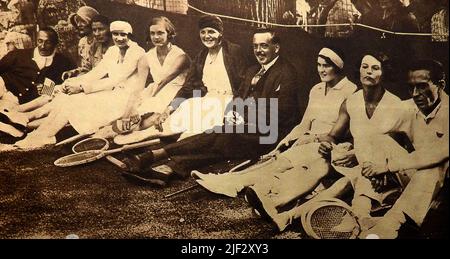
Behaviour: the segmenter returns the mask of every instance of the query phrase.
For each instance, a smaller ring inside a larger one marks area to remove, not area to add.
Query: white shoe
[[[196,180],[197,183],[209,191],[218,194],[220,194],[233,198],[237,197],[238,193],[236,190],[235,186],[232,185],[225,182],[223,182],[217,179],[216,180],[212,179],[208,180]]]
[[[14,146],[24,150],[29,150],[40,149],[48,145],[52,145],[56,144],[56,138],[54,137],[44,137],[30,134],[29,136],[22,140],[15,143]]]
[[[286,212],[281,212],[283,213],[273,214],[268,214],[273,223],[277,228],[279,232],[281,232],[285,230],[288,226],[292,224],[292,219],[288,213]]]
[[[191,173],[191,177],[192,177],[196,180],[204,180],[213,179],[217,179],[217,177],[221,176],[221,174],[217,174],[207,173],[209,174],[202,173],[196,170],[192,170]]]

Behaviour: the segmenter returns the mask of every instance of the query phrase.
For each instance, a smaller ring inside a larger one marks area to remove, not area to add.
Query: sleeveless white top
[[[369,120],[366,110],[363,94],[363,90],[360,90],[347,99],[347,111],[350,117],[350,130],[354,140],[355,153],[360,163],[370,160],[374,154],[379,153],[375,150],[371,150],[372,145],[370,143],[371,139],[374,139],[374,136],[396,132],[408,132],[410,124],[407,114],[407,109],[406,107],[399,98],[386,90],[382,98],[378,104],[371,118]]]
[[[175,61],[181,56],[185,54],[185,53],[182,49],[173,44],[171,49],[167,55],[162,65],[160,63],[158,59],[157,54],[156,48],[150,49],[146,54],[147,63],[150,68],[150,72],[154,81],[155,82],[159,82],[166,77],[168,69],[173,66]],[[188,69],[187,69],[181,73],[174,79],[170,82],[164,87],[168,87],[169,85],[182,87],[181,86],[184,84]]]

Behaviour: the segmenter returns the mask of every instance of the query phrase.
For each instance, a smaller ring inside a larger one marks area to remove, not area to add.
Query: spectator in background
[[[379,0],[379,6],[373,8],[373,10],[367,13],[361,17],[360,23],[371,26],[390,31],[395,32],[408,32],[412,33],[421,31],[416,18],[399,0]],[[379,33],[371,30],[369,34],[377,33],[373,35],[379,35]],[[384,32],[381,36],[381,38],[385,38]],[[367,29],[363,29],[361,30],[367,31]]]
[[[77,59],[77,43],[79,39],[74,27],[69,24],[68,19],[69,15],[76,12],[81,6],[85,6],[87,4],[82,0],[73,0],[69,1],[57,0],[40,0],[37,10],[37,18],[39,27],[47,26],[51,26],[57,31],[60,42],[57,52],[66,54],[74,63]]]
[[[78,36],[81,37],[78,44],[78,49],[77,64],[81,67],[85,65],[86,61],[89,57],[89,52],[91,48],[94,43],[94,36],[92,32],[92,28],[91,26],[92,22],[92,18],[99,14],[98,11],[91,7],[87,6],[84,6],[79,8],[77,12],[70,15],[68,19],[71,25],[75,28],[78,33]]]
[[[350,0],[337,0],[332,8],[328,14],[326,24],[329,25],[347,23],[352,23],[358,20],[361,14],[356,8]],[[331,26],[326,28],[325,33],[325,37],[347,37],[353,33],[353,26]]]
[[[432,16],[431,21],[431,33],[433,34],[432,39],[432,41],[444,42],[448,41],[449,31],[449,15],[448,11],[449,7],[448,3],[449,4],[448,0],[439,0],[439,4],[437,12]]]
[[[378,0],[352,0],[352,2],[355,6],[358,11],[361,12],[362,15],[364,15],[371,11],[374,7],[378,5]]]
[[[310,16],[310,24],[315,24],[319,25],[321,24],[325,24],[327,20],[328,14],[333,6],[334,6],[334,3],[338,0],[319,0],[317,4],[314,8],[311,9]],[[325,31],[325,27],[319,27],[321,28],[316,28],[312,31],[320,35],[324,35]]]
[[[33,47],[33,45],[32,40],[30,36],[26,34],[15,32],[8,32],[4,38],[2,46],[0,46],[0,59],[9,52],[16,49],[28,49]]]
[[[36,5],[35,0],[11,0],[8,5],[8,9],[16,13],[17,16],[13,22],[13,26],[20,27],[12,29],[18,32],[23,31],[27,33],[32,39],[35,39],[36,26],[37,22],[36,15],[35,16],[36,10]]]
[[[117,2],[125,2],[128,4],[134,4],[145,7],[154,9],[163,10],[168,12],[172,12],[184,14],[187,14],[188,8],[188,0],[122,0]]]
[[[72,77],[84,74],[91,70],[101,61],[108,48],[114,45],[111,37],[111,33],[109,27],[110,22],[108,17],[101,15],[97,15],[92,18],[91,27],[92,32],[93,36],[93,44],[91,44],[89,49],[84,49],[84,53],[80,53],[81,61],[81,65],[75,69],[63,73],[63,80]]]

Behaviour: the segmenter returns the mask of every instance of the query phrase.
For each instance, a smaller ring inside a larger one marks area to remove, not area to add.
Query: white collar
[[[270,62],[270,63],[263,65],[262,66],[265,70],[266,71],[267,71],[274,65],[277,60],[278,60],[279,56],[277,56],[277,57]]]
[[[331,88],[328,89],[333,90],[341,90],[346,84],[347,86],[348,81],[349,81],[347,77],[343,77],[336,85]],[[321,84],[319,84],[318,88],[321,89],[326,88],[326,84],[325,82],[321,82]]]
[[[55,55],[56,51],[56,48],[55,51],[49,56],[42,56],[39,52],[38,48],[36,47],[34,50],[33,55],[33,59],[40,58],[44,58],[49,59],[49,58],[53,59]]]
[[[33,61],[35,61],[39,69],[42,69],[49,66],[53,63],[53,59],[55,55],[56,51],[56,48],[55,50],[51,55],[47,56],[42,56],[39,52],[39,51],[37,47],[34,49],[33,56]]]
[[[427,123],[431,120],[435,118],[440,109],[443,105],[448,107],[448,95],[442,90],[441,89],[440,96],[440,102],[431,113],[426,116],[422,113],[418,107],[414,103],[414,109],[416,113],[416,116],[418,116],[422,117],[425,121]]]

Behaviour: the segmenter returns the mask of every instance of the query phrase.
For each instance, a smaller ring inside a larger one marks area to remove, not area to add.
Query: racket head
[[[73,153],[79,153],[87,151],[97,150],[104,151],[109,149],[109,141],[104,138],[87,138],[75,144],[72,148]]]
[[[310,237],[317,239],[354,239],[360,234],[360,227],[356,218],[348,205],[338,199],[338,201],[334,200],[325,200],[316,202],[314,205],[310,206],[306,213],[302,217],[302,224],[305,231]],[[348,221],[345,223],[350,225],[347,231],[335,231],[333,228],[339,225],[343,222],[344,218]]]
[[[60,167],[67,167],[79,165],[88,163],[92,162],[101,158],[105,155],[105,152],[101,150],[88,150],[90,151],[86,151],[69,155],[62,157],[58,159],[54,162],[54,165]]]

